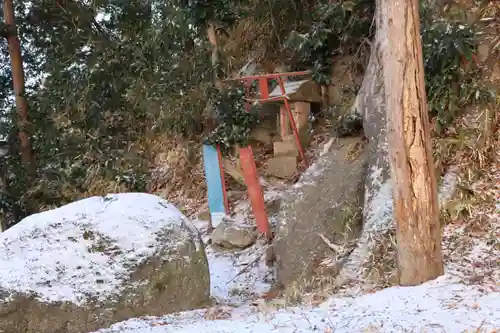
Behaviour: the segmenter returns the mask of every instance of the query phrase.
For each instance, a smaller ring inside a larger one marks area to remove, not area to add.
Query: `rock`
[[[274,157],[289,156],[293,157],[297,157],[299,156],[299,152],[297,148],[295,141],[291,140],[287,140],[285,141],[280,141],[274,142],[273,147]]]
[[[298,165],[296,157],[288,156],[280,156],[278,157],[274,157],[269,159],[266,164],[268,174],[276,177],[284,179],[291,178],[297,171],[297,167]]]
[[[378,242],[394,226],[392,209],[393,205],[392,192],[392,184],[389,165],[386,120],[387,109],[385,99],[385,87],[381,73],[382,69],[381,56],[389,46],[385,30],[387,26],[387,20],[380,19],[381,11],[376,11],[381,25],[377,26],[376,33],[373,43],[375,52],[371,52],[369,62],[365,72],[361,86],[352,109],[352,113],[359,113],[363,120],[363,132],[368,142],[366,149],[368,163],[365,181],[365,189],[363,213],[363,229],[355,248],[343,265],[337,284],[342,285],[352,280],[364,279],[367,275],[366,265]]]
[[[265,262],[266,266],[271,267],[273,266],[276,260],[276,257],[275,252],[273,246],[268,246],[265,251]]]
[[[263,126],[259,126],[254,129],[251,134],[252,139],[267,145],[271,145],[273,140],[273,133],[271,133],[268,129]]]
[[[354,136],[358,136],[363,130],[363,121],[362,116],[356,113],[353,113],[342,116],[339,122],[336,130],[339,137]]]
[[[197,214],[197,219],[203,221],[209,221],[210,219],[210,213],[209,209],[204,209],[206,210],[203,210],[198,213]]]
[[[219,225],[215,229],[212,234],[211,238],[213,243],[226,248],[245,248],[256,242],[257,236],[256,232],[255,227],[239,223],[226,217],[225,217]]]
[[[288,286],[296,282],[302,282],[321,273],[318,264],[324,259],[336,255],[322,237],[337,245],[343,245],[346,235],[348,239],[355,237],[359,233],[362,221],[363,197],[367,158],[362,138],[350,137],[338,140],[332,147],[331,151],[322,156],[302,175],[300,180],[286,195],[282,202],[277,222],[277,236],[274,243],[274,249],[277,264],[276,268],[278,284]]]
[[[265,206],[268,216],[271,216],[276,214],[280,211],[281,207],[281,198],[279,197],[275,197],[273,198],[265,201]]]
[[[137,193],[125,193],[84,199],[56,209],[30,216],[0,235],[0,332],[51,333],[82,333],[96,330],[133,317],[148,315],[155,316],[195,308],[209,301],[210,280],[207,258],[197,229],[173,206],[166,201],[154,195]]]

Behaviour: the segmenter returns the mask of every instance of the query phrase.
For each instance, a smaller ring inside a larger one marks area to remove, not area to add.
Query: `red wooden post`
[[[244,148],[240,148],[240,158],[242,170],[251,204],[253,213],[256,220],[258,230],[265,235],[267,239],[271,239],[272,235],[266,210],[263,194],[258,175],[253,152],[253,151],[250,145]],[[259,78],[258,81],[259,94],[261,98],[268,98],[269,94],[267,82],[267,78]],[[247,95],[254,79],[245,80],[247,88]],[[248,100],[246,109],[249,113],[251,109],[251,102]]]
[[[294,135],[301,159],[304,164],[307,165],[307,158],[305,154],[304,150],[300,141],[299,133],[298,132],[293,115],[291,111],[290,105],[287,98],[285,97],[284,100],[285,109],[288,114],[289,122],[291,126]],[[286,92],[285,90],[283,81],[281,77],[279,77],[278,80],[279,85],[281,89],[282,95],[286,97]]]
[[[258,79],[259,85],[259,91],[260,97],[261,99],[265,99],[269,98],[269,91],[267,78],[263,77]]]
[[[240,158],[244,176],[245,182],[247,184],[247,188],[254,216],[255,217],[258,230],[266,236],[269,240],[272,236],[270,228],[263,195],[258,176],[253,153],[251,146],[243,148],[240,148]]]

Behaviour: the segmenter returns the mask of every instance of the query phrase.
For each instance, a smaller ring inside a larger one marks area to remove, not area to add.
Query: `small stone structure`
[[[304,148],[309,144],[309,133],[310,131],[309,118],[312,103],[320,103],[321,99],[320,90],[317,84],[309,79],[304,80],[284,82],[285,93],[298,131],[301,144]],[[281,178],[290,178],[297,170],[298,157],[299,155],[297,145],[289,120],[284,101],[274,101],[269,103],[279,103],[280,107],[279,117],[280,137],[281,140],[274,142],[273,146],[274,150],[274,157],[267,161],[267,169],[269,174]],[[270,94],[269,100],[284,95],[278,85]]]

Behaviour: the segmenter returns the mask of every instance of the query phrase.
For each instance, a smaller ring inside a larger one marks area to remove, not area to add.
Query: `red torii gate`
[[[261,103],[283,101],[285,106],[286,114],[280,114],[280,126],[282,133],[287,127],[287,117],[291,126],[301,160],[301,167],[307,167],[308,163],[306,155],[300,140],[299,135],[286,93],[283,77],[311,75],[311,71],[301,71],[299,72],[293,72],[277,73],[238,77],[222,81],[227,82],[236,81],[243,82],[247,89],[247,112],[250,112],[251,103],[257,102]],[[268,240],[271,240],[273,236],[270,227],[267,213],[265,207],[263,192],[260,183],[255,162],[253,151],[250,145],[239,149],[239,154],[244,177],[254,216],[255,217],[258,230],[265,235]],[[277,79],[282,95],[270,98],[268,82],[269,79]],[[259,98],[255,99],[250,99],[249,92],[252,83],[257,80],[258,82]],[[223,178],[224,205],[228,207],[226,188]],[[223,169],[220,173],[223,174]],[[222,162],[220,165],[222,169]]]

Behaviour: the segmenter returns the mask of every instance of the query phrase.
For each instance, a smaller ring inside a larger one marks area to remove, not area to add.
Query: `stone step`
[[[274,155],[274,157],[287,156],[295,157],[299,156],[299,153],[296,144],[294,140],[290,142],[289,140],[281,142],[279,141],[273,143]]]

